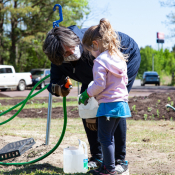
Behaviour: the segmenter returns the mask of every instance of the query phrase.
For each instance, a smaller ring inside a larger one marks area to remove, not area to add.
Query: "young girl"
[[[102,147],[103,157],[103,162],[101,167],[95,170],[92,170],[88,173],[104,175],[102,174],[114,175],[118,173],[115,170],[115,161],[114,152],[115,148],[114,141],[114,133],[121,117],[131,117],[130,110],[128,104],[128,92],[126,86],[128,82],[127,73],[127,67],[126,62],[128,55],[124,55],[120,50],[120,40],[108,20],[102,18],[99,25],[90,27],[86,32],[82,40],[84,48],[88,51],[95,57],[94,62],[93,71],[93,75],[94,81],[92,85],[80,95],[79,99],[79,103],[85,104],[89,97],[95,97],[99,104],[99,107],[97,112],[98,122],[98,138],[100,143]]]

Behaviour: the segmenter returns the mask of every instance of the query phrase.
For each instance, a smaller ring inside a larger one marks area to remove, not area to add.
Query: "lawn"
[[[130,174],[175,174],[175,121],[156,120],[137,120],[129,119],[127,122],[127,143],[126,147],[127,153],[126,158],[129,162],[129,166]],[[22,155],[18,157],[4,161],[5,162],[25,162],[33,160],[43,155],[52,149],[58,141],[61,134],[63,123],[64,122],[63,118],[55,118],[51,120],[51,125],[49,145],[45,145],[47,118],[20,118],[18,116],[11,121],[1,126],[0,139],[0,148],[9,143],[25,139],[26,138],[34,138],[36,144],[29,150]],[[20,166],[4,166],[0,165],[0,174],[8,175],[6,174],[37,175],[64,174],[63,169],[63,149],[69,146],[74,146],[78,147],[78,139],[83,140],[88,146],[88,143],[84,129],[80,118],[70,118],[70,114],[69,112],[66,132],[64,138],[57,150],[46,158],[32,165]],[[38,104],[37,100],[33,100],[33,103],[28,104],[27,108],[46,108],[45,104]],[[4,116],[0,117],[0,123],[12,116],[7,114]],[[5,105],[2,109],[3,103],[1,106],[1,111],[12,106],[9,102],[9,106]],[[56,101],[53,101],[53,106],[60,106],[60,102]],[[76,106],[76,102],[69,101],[68,105]],[[89,145],[88,147],[88,154],[89,152]]]

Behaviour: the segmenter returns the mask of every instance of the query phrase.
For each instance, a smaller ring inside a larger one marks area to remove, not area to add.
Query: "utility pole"
[[[152,54],[152,71],[154,71],[154,55],[156,54]]]

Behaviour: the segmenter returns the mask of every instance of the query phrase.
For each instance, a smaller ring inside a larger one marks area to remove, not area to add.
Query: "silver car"
[[[32,84],[33,82],[32,86],[33,86],[37,83],[43,78],[50,74],[50,69],[46,69],[36,68],[37,69],[33,69],[30,71],[32,75]],[[46,85],[50,83],[50,77],[48,78],[42,82],[39,86],[41,89],[45,87]]]

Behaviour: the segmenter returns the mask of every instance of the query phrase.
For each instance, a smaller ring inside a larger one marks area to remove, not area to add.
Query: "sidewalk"
[[[175,87],[169,86],[137,86],[132,88],[129,94],[130,97],[137,96],[147,96],[151,94],[152,93],[162,93],[175,92]],[[2,94],[11,97],[27,97],[31,90],[27,90],[23,91],[10,91],[0,92],[0,94]],[[78,87],[73,87],[73,88],[68,96],[69,97],[77,97],[78,95]],[[36,96],[34,97],[49,97],[49,93],[48,90],[45,90]],[[33,94],[39,91],[40,90],[34,90]]]

